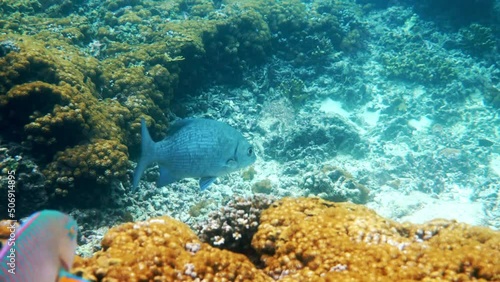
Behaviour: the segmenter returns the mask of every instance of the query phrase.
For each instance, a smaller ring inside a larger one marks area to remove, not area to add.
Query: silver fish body
[[[163,140],[156,143],[152,141],[143,119],[142,123],[142,154],[134,174],[133,189],[136,190],[143,172],[149,164],[156,162],[160,167],[160,177],[157,184],[161,186],[172,183],[184,178],[200,178],[200,187],[203,191],[218,177],[238,170],[252,164],[256,158],[253,147],[243,136],[240,132],[225,123],[209,119],[194,118],[181,120],[173,124],[167,133],[169,135]]]

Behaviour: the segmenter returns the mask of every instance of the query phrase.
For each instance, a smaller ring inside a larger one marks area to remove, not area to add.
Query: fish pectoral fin
[[[237,166],[237,161],[235,159],[231,158],[227,160],[225,166],[225,167],[232,168],[236,168]]]
[[[199,180],[199,183],[201,191],[203,191],[207,189],[216,179],[216,177],[204,177]]]
[[[177,181],[178,179],[173,176],[172,175],[166,167],[162,166],[160,166],[160,176],[157,182],[157,186],[160,187],[164,186]]]
[[[59,271],[58,277],[56,281],[57,282],[89,282],[89,281],[83,278],[68,272],[68,271],[61,267]]]

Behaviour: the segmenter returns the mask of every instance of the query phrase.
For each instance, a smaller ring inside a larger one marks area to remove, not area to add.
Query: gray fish
[[[141,156],[134,173],[133,186],[133,192],[137,189],[140,179],[145,169],[153,162],[159,163],[160,175],[157,186],[163,186],[185,178],[200,178],[199,184],[201,190],[205,190],[214,182],[217,177],[222,176],[248,166],[255,162],[256,156],[253,148],[241,133],[226,123],[209,119],[191,118],[178,121],[170,127],[164,140],[155,143],[151,138],[143,118],[141,122],[142,148]]]

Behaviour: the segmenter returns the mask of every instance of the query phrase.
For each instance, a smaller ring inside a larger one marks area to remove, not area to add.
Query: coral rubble
[[[339,202],[348,201],[356,203],[366,203],[368,198],[369,190],[363,185],[357,182],[351,174],[337,167],[329,165],[324,165],[324,166],[305,175],[304,177],[303,186],[311,193],[324,199]]]
[[[16,219],[18,219],[28,215],[31,210],[42,210],[49,198],[49,194],[45,187],[45,177],[32,157],[20,154],[22,150],[19,146],[8,144],[10,147],[0,151],[0,170],[1,174],[6,176],[13,172],[15,176],[15,182],[16,200],[15,204],[16,208]],[[9,177],[0,177],[0,183],[1,187],[9,187]],[[0,214],[0,218],[4,216],[8,216],[8,209],[6,206]],[[6,200],[4,204],[5,205],[9,204]]]

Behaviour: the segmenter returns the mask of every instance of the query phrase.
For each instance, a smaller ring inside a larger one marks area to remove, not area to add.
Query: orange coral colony
[[[275,203],[262,213],[258,231],[253,238],[252,245],[263,263],[264,269],[256,267],[246,256],[215,248],[200,241],[189,227],[168,217],[155,218],[145,222],[127,223],[111,229],[102,241],[103,250],[98,252],[91,259],[77,259],[74,271],[93,281],[323,281],[500,281],[500,233],[486,228],[471,226],[453,221],[437,220],[422,225],[402,224],[385,219],[366,207],[348,203],[335,203],[313,198],[285,198]]]
[[[283,281],[384,281],[470,281],[474,280],[493,281],[500,281],[500,233],[481,227],[474,227],[457,222],[440,220],[421,225],[401,224],[385,219],[366,207],[348,203],[333,203],[318,199],[294,199],[288,198],[277,202],[262,213],[258,232],[254,235],[252,244],[266,264],[264,271],[275,279],[283,278]]]
[[[207,281],[272,281],[272,279],[256,268],[245,256],[214,248],[207,244],[200,241],[195,234],[188,226],[169,217],[160,217],[143,222],[133,223],[128,223],[112,228],[105,236],[102,242],[103,250],[98,252],[90,259],[76,259],[74,266],[74,272],[81,274],[86,278],[92,281],[192,281],[196,279]]]

